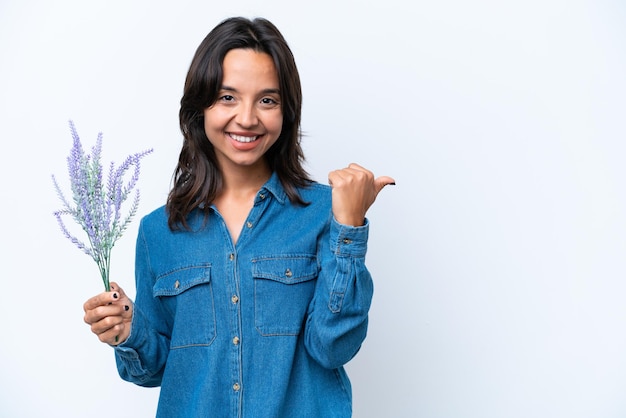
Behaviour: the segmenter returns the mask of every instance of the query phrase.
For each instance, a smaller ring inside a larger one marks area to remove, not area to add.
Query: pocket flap
[[[255,278],[267,279],[287,284],[294,284],[310,280],[316,278],[318,272],[316,258],[312,256],[282,256],[280,257],[273,257],[253,259],[252,273]]]
[[[199,266],[190,266],[177,269],[160,276],[157,280],[153,288],[153,292],[154,296],[175,296],[196,285],[201,284],[209,283],[211,278],[211,265],[201,265]]]

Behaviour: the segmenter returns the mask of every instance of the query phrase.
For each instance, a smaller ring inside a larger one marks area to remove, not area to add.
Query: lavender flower
[[[126,215],[122,217],[122,205],[133,191],[139,178],[141,158],[153,151],[152,149],[130,155],[117,169],[112,161],[110,165],[106,185],[103,179],[103,168],[101,163],[102,137],[100,133],[90,155],[85,153],[73,122],[69,121],[74,144],[67,159],[69,176],[72,194],[72,201],[67,200],[54,175],[51,176],[58,196],[63,204],[63,208],[54,213],[63,234],[82,251],[91,257],[97,263],[106,291],[110,291],[109,279],[111,250],[128,226],[137,211],[140,196],[138,188],[134,190],[134,197]],[[70,233],[63,220],[64,215],[69,215],[87,233],[88,245]],[[126,175],[129,170],[133,170],[129,180]]]

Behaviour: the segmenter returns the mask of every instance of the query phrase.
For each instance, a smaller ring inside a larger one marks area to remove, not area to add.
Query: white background
[[[67,186],[65,159],[72,144],[67,121],[72,118],[88,150],[100,131],[104,133],[104,161],[121,162],[127,154],[154,147],[154,153],[143,160],[139,217],[164,203],[181,143],[177,115],[184,78],[194,50],[209,30],[228,15],[266,16],[280,28],[294,51],[303,82],[305,147],[310,174],[323,183],[329,170],[355,162],[396,179],[397,186],[385,189],[368,215],[372,223],[368,261],[376,286],[368,338],[359,354],[347,367],[353,382],[355,418],[410,417],[439,418],[626,417],[626,163],[626,6],[621,1],[404,1],[185,1],[72,1],[0,0],[0,118],[2,202],[2,235],[0,305],[0,415],[4,417],[153,417],[159,390],[136,387],[117,378],[112,349],[98,342],[83,322],[82,302],[102,289],[95,263],[62,236],[51,213],[60,207],[49,176],[54,173]],[[133,261],[137,218],[113,250],[113,277],[133,295]]]

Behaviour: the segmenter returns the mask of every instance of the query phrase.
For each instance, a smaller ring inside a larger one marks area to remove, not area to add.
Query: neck
[[[223,176],[223,185],[222,194],[239,195],[244,195],[255,194],[271,176],[272,173],[267,164],[263,164],[263,165],[253,169],[250,167],[245,168],[237,167],[236,169],[226,170],[222,170]]]

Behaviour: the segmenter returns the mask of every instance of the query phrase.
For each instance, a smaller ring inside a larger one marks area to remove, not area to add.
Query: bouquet
[[[115,243],[122,235],[136,213],[140,198],[139,190],[135,189],[140,173],[140,160],[154,150],[151,149],[128,156],[118,168],[111,161],[106,183],[103,178],[103,168],[101,163],[102,133],[98,134],[97,141],[90,154],[85,154],[79,137],[73,122],[69,120],[70,128],[73,139],[73,145],[67,160],[72,199],[68,200],[62,191],[54,175],[51,176],[58,196],[63,204],[63,208],[54,213],[63,234],[82,251],[91,257],[97,263],[106,291],[110,291],[109,277],[110,271],[111,251]],[[69,216],[87,233],[88,245],[69,232],[63,220],[64,216]],[[125,216],[122,216],[122,205],[134,190],[134,196]]]

